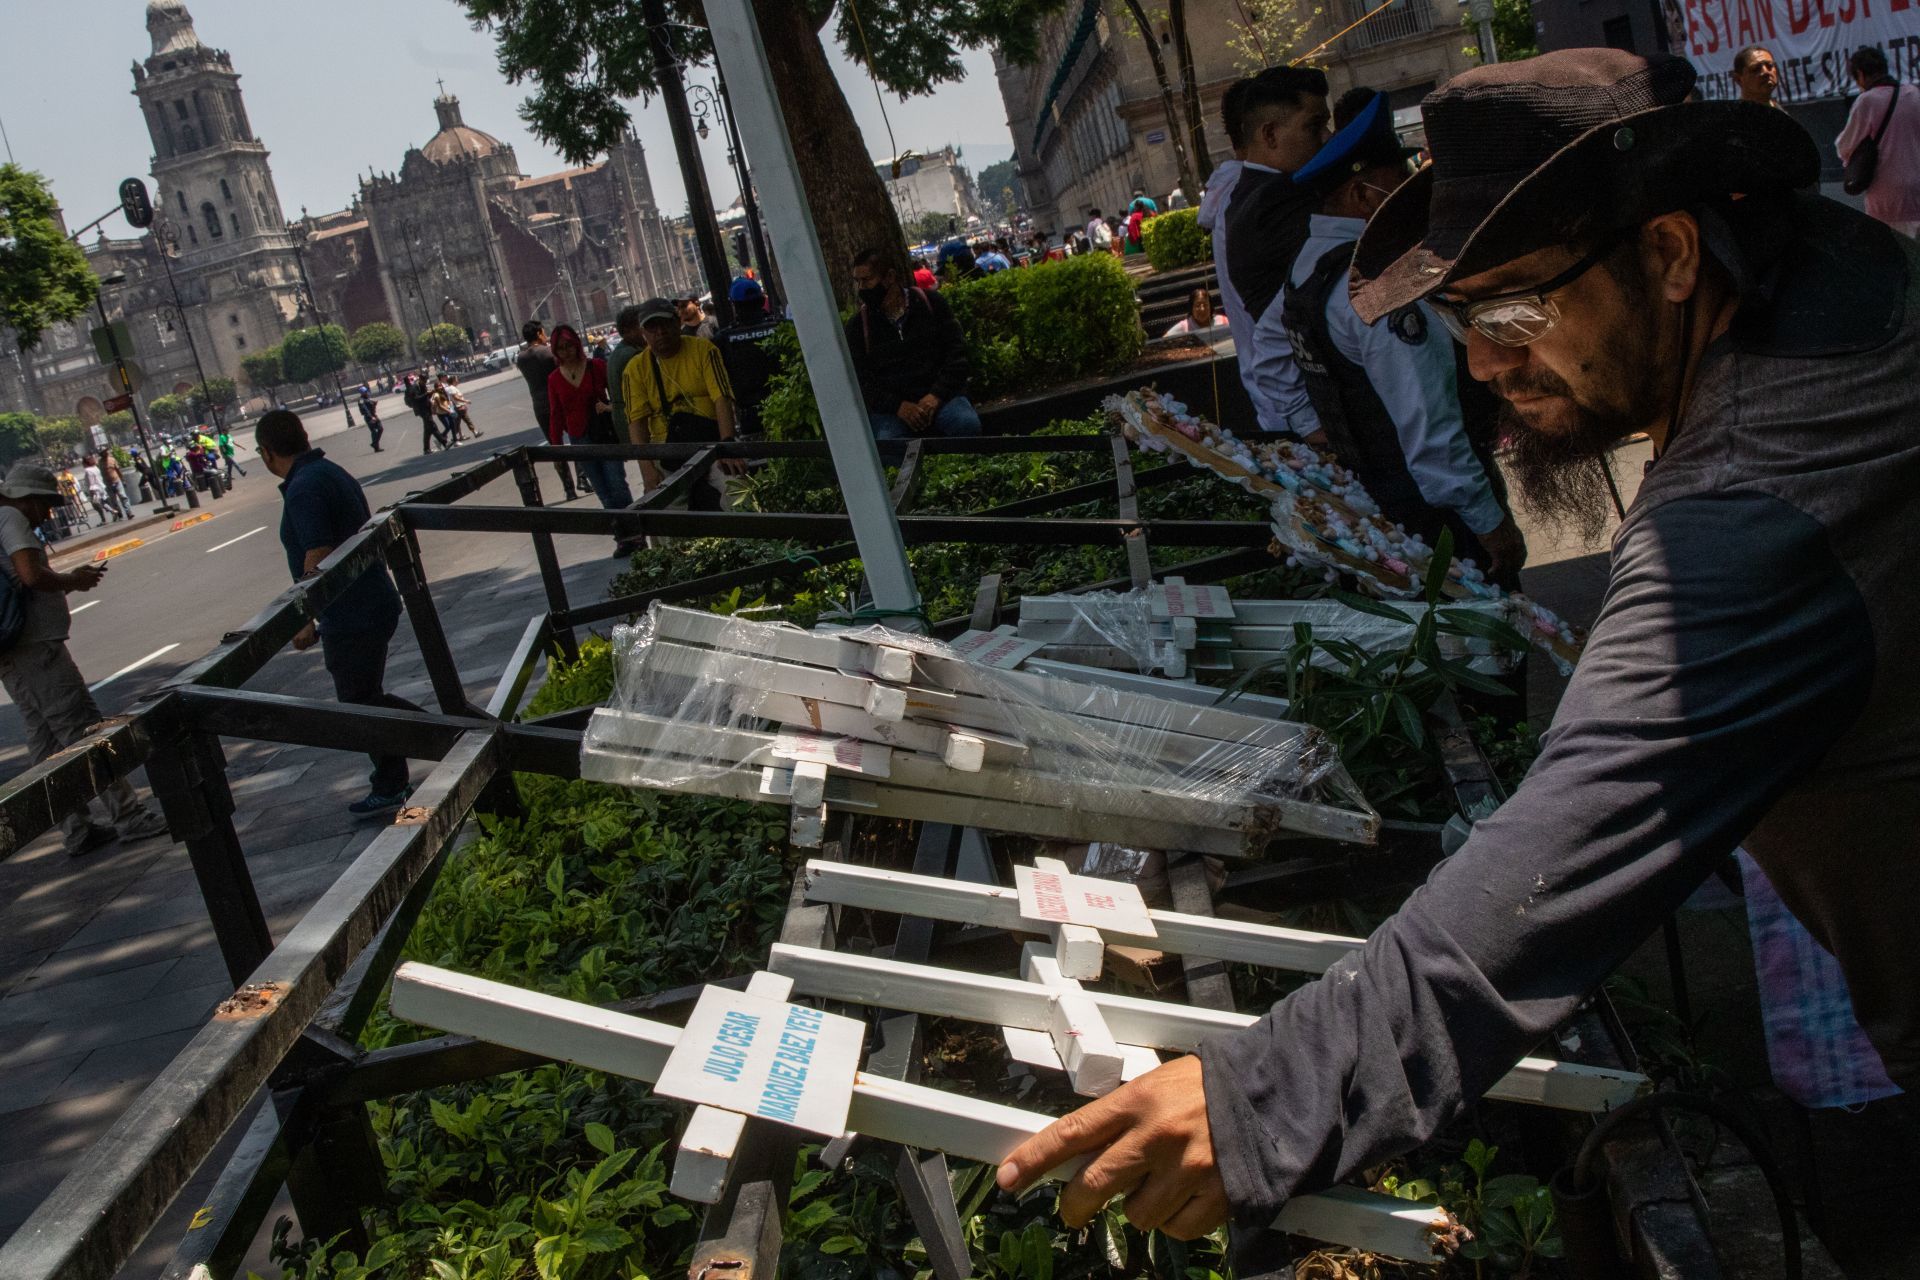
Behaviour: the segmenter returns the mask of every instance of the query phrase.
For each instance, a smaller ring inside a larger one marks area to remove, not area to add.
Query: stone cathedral
[[[251,126],[230,54],[202,43],[184,0],[150,0],[145,17],[152,52],[132,67],[133,89],[151,141],[155,226],[149,234],[115,241],[100,235],[81,242],[98,276],[126,278],[102,289],[109,316],[124,321],[145,380],[140,399],[187,390],[204,375],[234,377],[250,400],[241,360],[278,342],[287,330],[325,320],[351,330],[375,320],[393,323],[411,337],[432,324],[455,323],[484,346],[517,342],[522,322],[605,324],[628,302],[685,291],[699,277],[685,221],[663,218],[656,207],[644,149],[630,132],[598,163],[540,176],[524,175],[510,146],[463,121],[459,100],[443,87],[431,104],[438,130],[402,158],[397,172],[367,173],[345,209],[288,218],[275,187],[267,147]],[[112,389],[88,339],[91,320],[55,325],[32,351],[0,361],[0,409],[24,407],[52,415],[95,413]]]

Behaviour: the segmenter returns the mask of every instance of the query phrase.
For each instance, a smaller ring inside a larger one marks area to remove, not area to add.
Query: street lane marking
[[[260,526],[227,541],[207,549],[207,554],[223,549],[264,530],[268,526]]]
[[[73,607],[70,611],[71,614],[76,614],[87,609],[95,606],[102,601],[96,599]]]
[[[202,513],[172,522],[171,527],[172,531],[177,532],[195,524],[211,520],[215,517],[215,513],[207,512]]]
[[[144,540],[138,537],[96,550],[93,557],[96,562],[108,559],[144,545]]]
[[[96,692],[113,681],[138,669],[178,647],[178,642],[168,644],[156,650],[89,686],[89,692]]]

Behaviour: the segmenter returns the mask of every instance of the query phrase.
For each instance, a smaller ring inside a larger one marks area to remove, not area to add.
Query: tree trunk
[[[1210,176],[1212,168],[1210,149],[1205,136],[1205,122],[1195,75],[1193,56],[1187,30],[1185,0],[1168,0],[1169,22],[1179,69],[1188,122],[1189,149],[1194,159],[1195,168],[1202,171],[1202,178]]]
[[[1200,186],[1196,180],[1188,142],[1188,133],[1176,104],[1173,88],[1151,24],[1139,0],[1125,0],[1147,50],[1160,92],[1170,140],[1175,148],[1179,185],[1189,200],[1197,203]]]
[[[905,266],[906,242],[885,185],[869,155],[857,123],[827,61],[817,26],[807,17],[807,6],[790,0],[755,0],[754,7],[799,171],[838,301],[845,306],[854,300],[850,260],[864,249],[877,248]]]

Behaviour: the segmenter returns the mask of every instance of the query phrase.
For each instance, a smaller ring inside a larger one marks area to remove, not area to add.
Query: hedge
[[[1165,213],[1147,220],[1142,231],[1143,248],[1152,266],[1159,271],[1176,270],[1212,260],[1212,242],[1209,233],[1201,228],[1197,221],[1197,210],[1189,208]]]

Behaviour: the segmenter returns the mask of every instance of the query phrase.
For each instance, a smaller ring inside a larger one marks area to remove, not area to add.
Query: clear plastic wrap
[[[1058,648],[1113,649],[1130,659],[1137,673],[1184,672],[1187,664],[1179,645],[1167,633],[1167,620],[1156,621],[1152,615],[1152,599],[1149,591],[1133,590],[1124,593],[1105,591],[1043,597],[1023,603],[1018,632],[1023,638],[1047,641],[1050,651]],[[1029,605],[1043,602],[1046,616],[1029,616]]]
[[[1285,828],[1368,841],[1378,820],[1358,795],[1325,734],[1306,726],[969,662],[939,642],[877,626],[826,632],[655,605],[639,623],[615,630],[616,687],[609,706],[592,717],[583,746],[583,775],[631,785],[815,804],[802,779],[828,777],[824,801],[899,816],[936,816],[962,803],[982,827],[1082,838],[1133,838],[1142,844],[1251,854]]]

